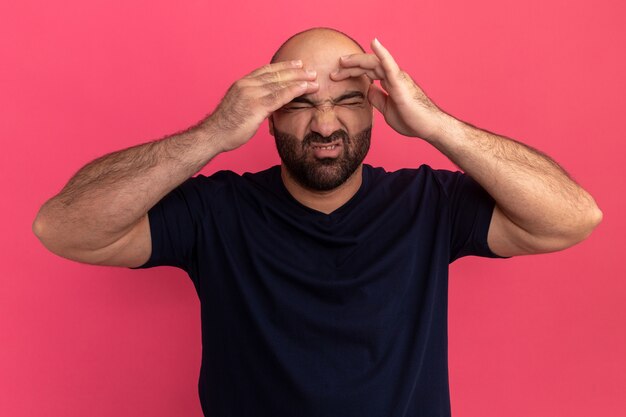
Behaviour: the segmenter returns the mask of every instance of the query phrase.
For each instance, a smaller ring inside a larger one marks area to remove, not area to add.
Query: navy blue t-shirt
[[[258,173],[239,175],[229,171],[191,178],[175,189],[149,211],[153,250],[149,261],[140,268],[168,265],[184,269],[193,281],[200,300],[203,349],[198,391],[205,416],[234,417],[254,416],[433,417],[450,415],[447,351],[448,264],[465,255],[496,257],[487,244],[487,233],[495,202],[473,179],[459,172],[434,170],[427,166],[390,172],[364,164],[362,186],[352,199],[329,215],[304,206],[290,195],[281,179],[278,165]]]

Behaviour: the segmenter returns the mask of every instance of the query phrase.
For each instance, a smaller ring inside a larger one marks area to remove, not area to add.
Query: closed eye
[[[293,111],[298,110],[309,109],[313,108],[313,106],[307,105],[291,105],[283,107],[283,110],[288,111]]]
[[[339,103],[339,105],[346,106],[351,106],[360,105],[364,103],[361,101],[357,101],[355,102],[347,102]]]

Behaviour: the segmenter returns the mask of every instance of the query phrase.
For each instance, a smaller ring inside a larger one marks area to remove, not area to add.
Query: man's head
[[[350,78],[337,82],[330,79],[330,74],[339,67],[339,58],[344,55],[364,52],[363,48],[350,37],[333,29],[315,28],[297,34],[288,39],[273,56],[272,62],[300,59],[305,69],[316,70],[319,89],[314,93],[299,97],[272,114],[269,120],[270,132],[275,138],[278,151],[284,166],[292,177],[302,186],[315,190],[330,190],[344,183],[361,164],[369,149],[373,112],[366,96],[371,82],[367,77]]]

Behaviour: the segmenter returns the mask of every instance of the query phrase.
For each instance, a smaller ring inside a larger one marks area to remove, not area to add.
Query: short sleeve
[[[450,241],[450,263],[461,257],[471,255],[496,258],[501,258],[489,248],[487,240],[490,223],[495,205],[495,201],[479,184],[468,175],[461,172],[454,172],[443,170],[435,170],[435,174],[445,193],[449,203]]]
[[[180,268],[188,272],[197,241],[204,210],[204,205],[201,195],[201,190],[205,177],[200,176],[189,179],[173,190],[152,207],[148,213],[152,244],[151,256],[146,263],[133,269],[149,268],[159,266],[172,266]]]

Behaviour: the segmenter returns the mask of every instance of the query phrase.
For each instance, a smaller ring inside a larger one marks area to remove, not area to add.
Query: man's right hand
[[[217,134],[221,151],[230,151],[244,144],[253,137],[262,123],[270,114],[301,95],[313,93],[320,87],[316,81],[316,71],[311,72],[303,69],[301,61],[283,61],[261,67],[235,82],[229,89],[217,108],[205,121]]]
[[[298,96],[317,91],[316,74],[305,71],[301,63],[288,61],[264,66],[234,83],[214,112],[197,126],[162,139],[108,154],[93,161],[79,170],[58,195],[47,201],[40,210],[33,224],[33,231],[49,250],[61,256],[81,262],[98,265],[139,266],[149,259],[152,248],[148,212],[160,199],[207,164],[218,153],[234,149],[246,143],[256,132],[263,121],[272,113]]]

